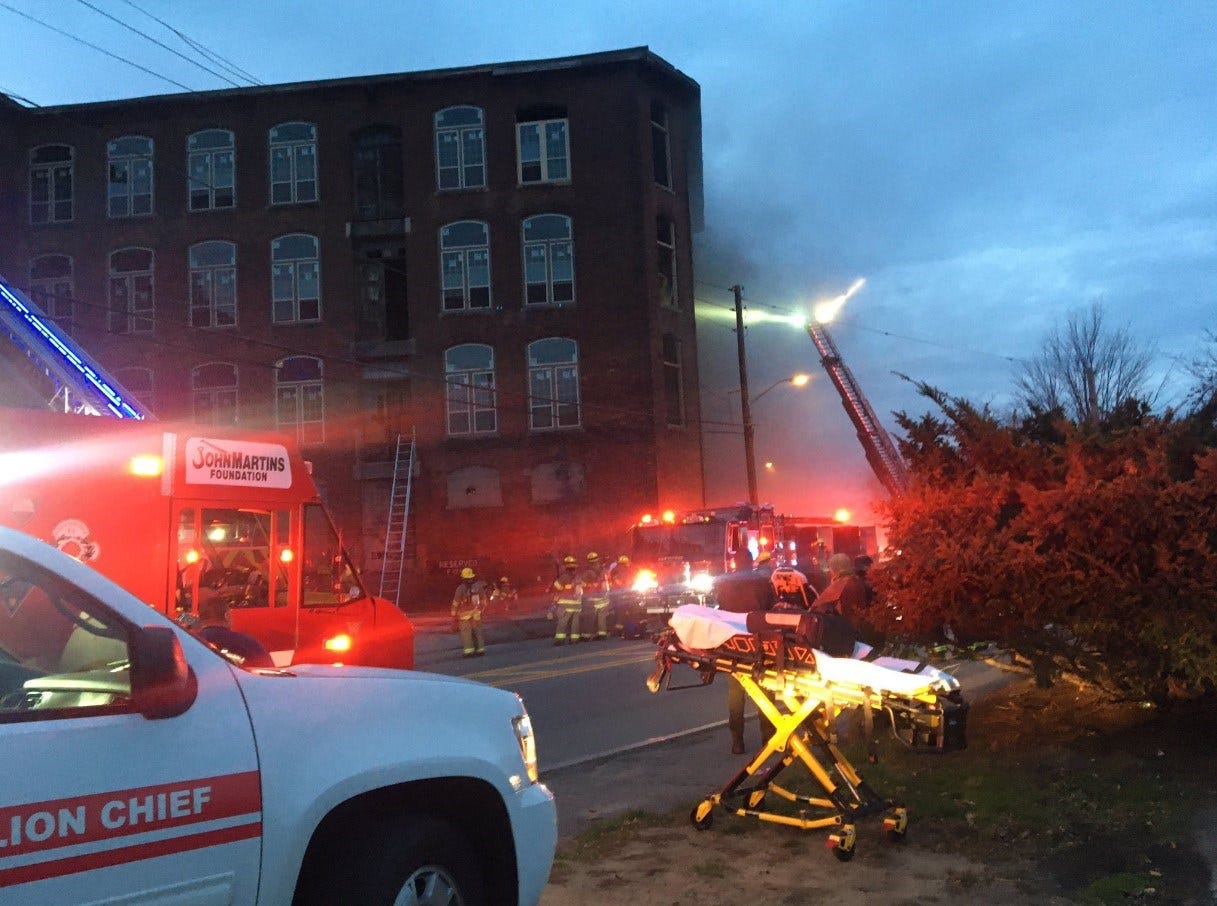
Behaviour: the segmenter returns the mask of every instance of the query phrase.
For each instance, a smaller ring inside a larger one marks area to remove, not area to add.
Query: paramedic
[[[192,631],[194,635],[218,651],[235,664],[246,669],[273,669],[275,665],[269,652],[254,638],[244,633],[231,629],[228,603],[219,595],[200,597],[197,616],[198,620]]]
[[[584,639],[602,641],[607,640],[610,602],[608,580],[598,554],[593,551],[586,555],[587,567],[581,577],[583,589],[583,614],[590,619]],[[594,636],[592,625],[594,621]]]
[[[769,578],[751,569],[751,555],[746,548],[740,551],[738,572],[718,576],[714,583],[714,592],[719,609],[739,613],[771,609],[775,601],[774,588]],[[731,734],[733,754],[742,754],[747,751],[744,740],[744,716],[746,693],[734,675],[730,675],[727,686],[728,726]],[[763,715],[759,715],[762,742],[771,737],[774,731],[771,722]]]
[[[836,553],[829,558],[828,565],[830,584],[817,598],[813,609],[822,610],[831,607],[853,625],[857,625],[867,606],[866,584],[855,573],[854,561],[848,554]]]
[[[555,595],[556,627],[554,645],[561,645],[580,640],[580,625],[582,613],[582,600],[583,588],[581,579],[577,572],[575,557],[568,555],[563,560],[563,569],[551,587]]]
[[[464,567],[460,574],[461,581],[455,591],[451,607],[453,621],[461,636],[464,658],[484,656],[484,639],[482,627],[482,615],[487,603],[488,591],[484,582],[477,579],[475,571],[470,567]]]

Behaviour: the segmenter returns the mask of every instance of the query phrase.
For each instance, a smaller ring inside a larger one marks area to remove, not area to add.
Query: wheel
[[[375,848],[363,852],[362,863],[345,881],[354,888],[348,901],[380,906],[481,906],[487,905],[482,869],[468,841],[447,821],[425,816],[416,816],[388,825],[381,834],[369,833],[367,839]]]
[[[908,824],[908,814],[906,809],[902,807],[895,807],[883,818],[883,826],[890,839],[899,840],[904,839]]]
[[[697,830],[702,831],[708,830],[712,826],[713,820],[713,803],[709,800],[704,800],[695,807],[690,814],[690,821]]]
[[[856,830],[853,824],[844,824],[828,836],[826,844],[833,852],[838,861],[845,862],[852,860],[854,854],[856,839]]]

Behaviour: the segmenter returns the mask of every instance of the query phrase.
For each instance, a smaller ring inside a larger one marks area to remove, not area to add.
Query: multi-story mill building
[[[396,439],[413,434],[417,441],[410,516],[409,594],[449,588],[446,576],[470,560],[527,584],[550,575],[552,558],[594,550],[615,556],[638,514],[655,506],[696,507],[704,501],[690,240],[702,219],[699,86],[646,47],[558,59],[34,108],[0,101],[7,139],[0,151],[0,273],[27,291],[158,417],[279,429],[296,434],[348,544],[375,582],[382,558]]]

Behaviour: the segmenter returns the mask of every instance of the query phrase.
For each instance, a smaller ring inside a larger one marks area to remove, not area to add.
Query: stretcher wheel
[[[702,831],[708,830],[712,826],[713,820],[713,803],[709,800],[704,800],[695,807],[690,814],[690,821],[697,830]]]
[[[838,861],[845,862],[851,861],[854,855],[856,839],[856,828],[851,824],[841,825],[839,829],[829,834],[826,844],[833,852]]]
[[[902,807],[895,807],[883,818],[883,826],[889,837],[893,839],[903,839],[907,830],[908,822],[908,814],[906,809]]]

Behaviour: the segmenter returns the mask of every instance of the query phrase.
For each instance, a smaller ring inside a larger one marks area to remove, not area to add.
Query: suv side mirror
[[[195,700],[198,686],[196,677],[187,662],[176,633],[171,628],[158,626],[143,626],[136,632],[130,642],[130,677],[133,702],[138,712],[148,719],[159,719],[175,717],[185,712]]]

